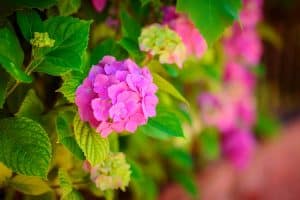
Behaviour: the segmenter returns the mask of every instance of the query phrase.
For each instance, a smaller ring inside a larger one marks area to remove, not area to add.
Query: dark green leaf
[[[151,2],[151,0],[140,0],[140,1],[142,5],[143,6],[144,6]]]
[[[51,158],[51,145],[47,134],[43,128],[36,122],[30,119],[24,117],[20,118],[11,117],[11,118],[0,119],[0,133],[1,137],[0,144],[1,149],[0,154],[0,161],[4,163],[8,167],[14,171],[18,173],[30,176],[39,176],[45,178],[47,175]]]
[[[210,46],[216,39],[218,39],[225,29],[228,26],[236,19],[238,18],[238,12],[241,6],[241,0],[177,0],[177,4],[176,6],[177,10],[187,13],[190,18],[194,23],[206,40]]]
[[[126,55],[128,54],[124,54],[124,50],[120,47],[120,45],[116,43],[114,39],[108,38],[110,39],[107,39],[102,42],[93,49],[92,48],[91,57],[91,65],[96,64],[106,55],[113,55],[118,59],[123,59],[128,56]]]
[[[141,26],[134,20],[132,16],[131,17],[125,9],[121,9],[120,16],[122,27],[122,31],[123,37],[125,37],[129,38],[134,41],[138,41],[137,40],[140,35],[141,31]]]
[[[32,81],[31,77],[26,74],[22,69],[22,66],[24,58],[24,54],[22,49],[16,36],[13,31],[7,28],[8,27],[4,27],[0,29],[0,64],[7,72],[17,80],[23,82],[30,82]]]
[[[42,21],[39,15],[36,11],[32,10],[20,10],[22,11],[17,11],[16,15],[17,19],[17,22],[24,37],[28,42],[29,40],[33,38],[34,32],[44,32],[44,26]]]
[[[53,5],[58,1],[56,0],[15,0],[11,2],[14,4],[20,6],[28,7],[33,8],[47,8]]]
[[[5,70],[0,68],[0,109],[4,108],[3,107],[4,101],[5,103],[6,93],[7,87],[9,79],[9,78],[8,74],[4,71]]]
[[[129,38],[125,38],[127,37],[123,38],[117,43],[119,44],[128,52],[130,56],[131,56],[137,61],[141,61],[143,59],[143,55],[139,49],[139,47],[137,43],[137,42],[134,41]]]

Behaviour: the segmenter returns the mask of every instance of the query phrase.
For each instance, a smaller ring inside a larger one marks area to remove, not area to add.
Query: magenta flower
[[[181,38],[186,47],[188,55],[193,55],[199,58],[201,58],[204,53],[207,49],[207,44],[205,40],[198,30],[194,25],[191,20],[189,20],[187,16],[183,14],[176,13],[176,8],[172,6],[171,6],[163,8],[164,17],[163,15],[163,24],[166,24],[178,34]]]
[[[106,5],[107,1],[108,0],[91,0],[93,6],[96,11],[100,13],[101,12],[103,11]]]
[[[255,141],[253,136],[251,132],[247,130],[235,130],[228,134],[223,135],[222,144],[222,154],[227,158],[238,168],[242,168],[246,166],[249,161],[254,150],[255,145]]]
[[[98,64],[93,66],[90,71],[88,77],[84,80],[82,85],[77,88],[75,102],[78,107],[79,113],[82,120],[89,122],[92,127],[96,127],[97,132],[101,134],[101,136],[105,137],[113,131],[120,132],[125,131],[134,132],[139,125],[146,124],[148,118],[156,115],[156,106],[158,102],[158,99],[155,94],[157,90],[156,86],[153,82],[151,74],[147,68],[139,68],[133,61],[129,59],[122,61],[118,61],[113,57],[109,56],[105,56]]]

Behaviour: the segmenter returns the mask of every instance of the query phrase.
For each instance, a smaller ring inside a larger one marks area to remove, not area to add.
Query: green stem
[[[152,59],[152,55],[149,53],[147,53],[145,58],[144,59],[141,64],[141,66],[145,66],[145,65],[149,64],[149,63]]]
[[[20,82],[18,81],[16,81],[14,85],[9,89],[6,95],[6,98],[16,89]]]
[[[108,190],[104,192],[105,199],[108,200],[113,200],[114,198],[114,191],[112,190]]]
[[[25,70],[25,73],[28,75],[30,75],[33,71],[42,61],[42,59],[39,59],[38,62],[33,62],[34,60],[31,61]],[[9,89],[6,95],[6,99],[9,95],[10,96],[20,83],[21,82],[17,80],[13,86]]]

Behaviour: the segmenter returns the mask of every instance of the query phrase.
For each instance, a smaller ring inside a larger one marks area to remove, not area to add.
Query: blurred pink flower
[[[249,27],[255,27],[257,23],[261,20],[263,15],[262,10],[263,0],[243,0],[243,8],[240,13],[240,21],[242,26]]]
[[[164,7],[163,10],[163,24],[166,24],[178,34],[181,38],[186,47],[188,55],[193,55],[199,58],[201,58],[207,49],[207,44],[205,40],[198,30],[194,25],[191,20],[189,20],[187,16],[183,14],[176,13],[176,8],[172,6],[168,6],[170,7]]]
[[[107,3],[107,0],[91,0],[92,4],[94,8],[97,12],[102,12],[104,9]]]
[[[234,83],[243,87],[243,90],[246,90],[251,93],[255,86],[255,76],[244,66],[236,62],[232,61],[228,61],[225,65],[225,69],[223,77],[225,84],[228,83]]]
[[[232,34],[228,37],[224,38],[224,51],[228,59],[231,60],[239,61],[247,65],[254,66],[258,64],[261,58],[262,54],[262,44],[260,39],[255,30],[255,29],[246,28],[241,29],[239,25],[235,23],[232,30]]]
[[[223,135],[222,142],[222,154],[227,158],[238,168],[242,168],[246,166],[253,152],[255,145],[255,141],[253,135],[250,131],[246,130],[241,130],[237,129],[228,134]]]
[[[98,64],[92,67],[87,78],[84,80],[83,84],[77,88],[75,102],[78,108],[81,119],[89,122],[91,126],[96,127],[101,136],[105,137],[113,131],[120,132],[125,131],[134,132],[138,126],[146,123],[148,118],[156,115],[156,106],[158,102],[158,99],[155,94],[157,90],[156,86],[153,82],[151,74],[147,68],[139,68],[133,61],[129,59],[122,61],[118,61],[113,57],[109,56],[105,56]]]
[[[227,97],[223,96],[221,93],[217,94],[203,93],[199,96],[198,101],[201,108],[200,114],[201,114],[204,124],[217,127],[221,132],[221,133],[225,133],[234,128],[235,126],[236,118],[234,106],[231,101],[228,101]]]

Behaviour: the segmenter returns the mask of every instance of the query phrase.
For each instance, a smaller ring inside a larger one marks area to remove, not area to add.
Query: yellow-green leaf
[[[93,165],[95,165],[103,161],[107,156],[109,152],[109,145],[108,138],[103,138],[90,127],[89,124],[82,121],[81,120],[78,114],[77,114],[74,119],[74,130],[75,138],[80,147],[81,148],[85,155],[87,160]]]
[[[0,188],[2,184],[3,185],[7,180],[9,178],[12,176],[12,170],[8,168],[2,163],[0,161]]]
[[[25,194],[32,195],[39,195],[47,192],[51,190],[49,186],[44,181],[37,177],[18,175],[11,179],[9,184],[15,189]]]

